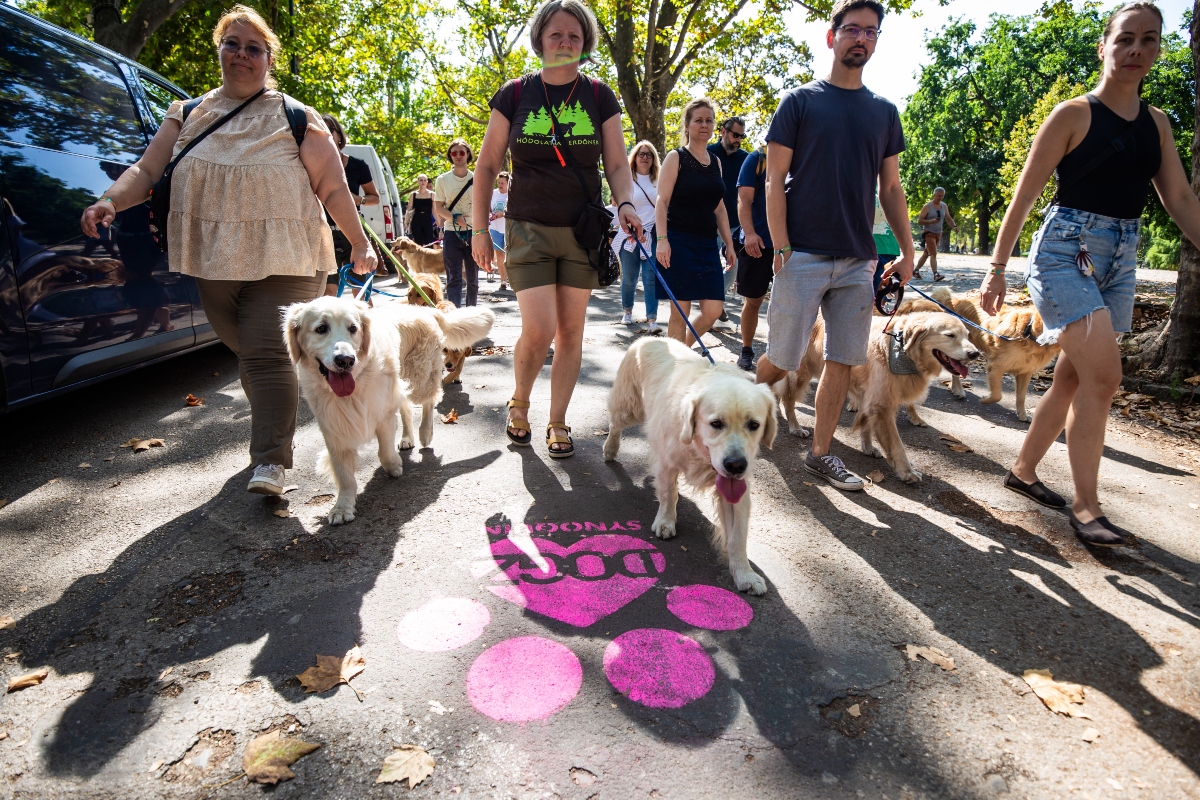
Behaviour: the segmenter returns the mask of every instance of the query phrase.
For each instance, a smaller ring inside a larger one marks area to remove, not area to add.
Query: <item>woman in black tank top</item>
[[[1166,115],[1139,99],[1140,84],[1159,56],[1163,14],[1149,2],[1135,2],[1119,7],[1107,20],[1099,50],[1103,62],[1102,79],[1094,92],[1059,104],[1039,130],[998,236],[992,268],[981,289],[983,310],[996,315],[1005,296],[1005,266],[1027,217],[1053,172],[1057,171],[1058,193],[1032,243],[1026,281],[1041,320],[1033,323],[1040,345],[1061,347],[1052,386],[1041,401],[1018,458],[1005,479],[1005,486],[1052,508],[1066,508],[1066,500],[1037,480],[1036,468],[1065,426],[1075,492],[1069,520],[1079,539],[1091,546],[1119,546],[1125,543],[1124,531],[1102,515],[1097,488],[1108,411],[1123,374],[1116,336],[1131,326],[1140,220],[1152,181],[1167,211],[1192,243],[1200,243],[1200,206],[1181,163]]]
[[[668,287],[678,301],[683,317],[672,304],[667,335],[690,346],[695,340],[685,324],[685,317],[690,315],[691,301],[700,301],[700,315],[692,322],[698,336],[702,336],[720,316],[724,301],[724,286],[718,239],[724,243],[728,267],[734,265],[734,253],[729,219],[724,203],[725,186],[719,162],[705,149],[715,127],[715,111],[709,99],[698,98],[685,105],[682,126],[685,145],[668,153],[663,163],[659,179],[655,231],[658,249],[655,257],[662,268],[657,287],[658,297],[664,296]]]

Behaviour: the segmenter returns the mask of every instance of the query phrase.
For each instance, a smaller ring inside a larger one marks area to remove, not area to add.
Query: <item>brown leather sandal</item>
[[[531,428],[527,420],[514,419],[510,413],[506,422],[506,437],[514,444],[520,446],[530,446],[532,438]],[[522,408],[526,409],[530,407],[530,403],[512,398],[506,405],[507,409]],[[514,433],[515,429],[519,433]]]
[[[572,439],[570,436],[571,428],[564,422],[552,422],[547,425],[546,434],[546,440],[550,457],[555,458],[566,458],[574,455],[575,450]],[[566,437],[551,432],[555,429],[562,429],[567,431]],[[568,447],[558,449],[554,449],[555,444],[562,445],[568,445]]]

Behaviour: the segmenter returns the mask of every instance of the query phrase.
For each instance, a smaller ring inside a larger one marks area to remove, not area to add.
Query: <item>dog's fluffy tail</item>
[[[477,342],[487,336],[494,324],[495,316],[490,310],[477,307],[467,307],[437,314],[438,323],[441,328],[446,347],[457,350],[471,347]]]

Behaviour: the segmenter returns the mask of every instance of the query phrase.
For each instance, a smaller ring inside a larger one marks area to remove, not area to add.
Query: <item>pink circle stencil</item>
[[[715,679],[715,668],[709,656],[696,641],[682,634],[664,629],[637,629],[617,636],[607,647],[603,659],[603,666],[607,677],[616,689],[634,701],[651,708],[679,708],[706,695],[712,687]]]
[[[470,643],[480,636],[490,621],[490,614],[486,606],[474,599],[460,598],[439,598],[431,601],[405,615],[398,627],[398,635],[402,644],[414,650],[425,652],[440,652],[456,649]]]
[[[506,640],[484,651],[471,666],[467,678],[467,694],[474,707],[481,713],[495,720],[511,722],[524,722],[547,718],[567,705],[577,695],[582,683],[582,665],[574,653],[562,644],[535,635]]]
[[[745,600],[733,592],[714,586],[698,585],[676,587],[668,593],[666,600],[668,610],[683,622],[696,627],[719,631],[739,629],[748,625],[753,620],[753,607]]]

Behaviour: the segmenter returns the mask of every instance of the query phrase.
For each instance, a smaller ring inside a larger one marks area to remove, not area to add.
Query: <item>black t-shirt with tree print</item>
[[[510,121],[509,149],[512,155],[513,178],[505,217],[556,227],[573,227],[579,219],[585,205],[599,198],[601,179],[598,169],[602,153],[601,125],[621,111],[614,92],[606,85],[581,74],[577,83],[561,85],[544,84],[537,73],[521,77],[520,101],[514,104],[514,82],[507,82],[491,99],[489,105]],[[568,145],[590,188],[586,198],[564,150]],[[547,105],[547,96],[559,124],[556,132]],[[561,164],[553,147],[556,140],[567,166]]]

